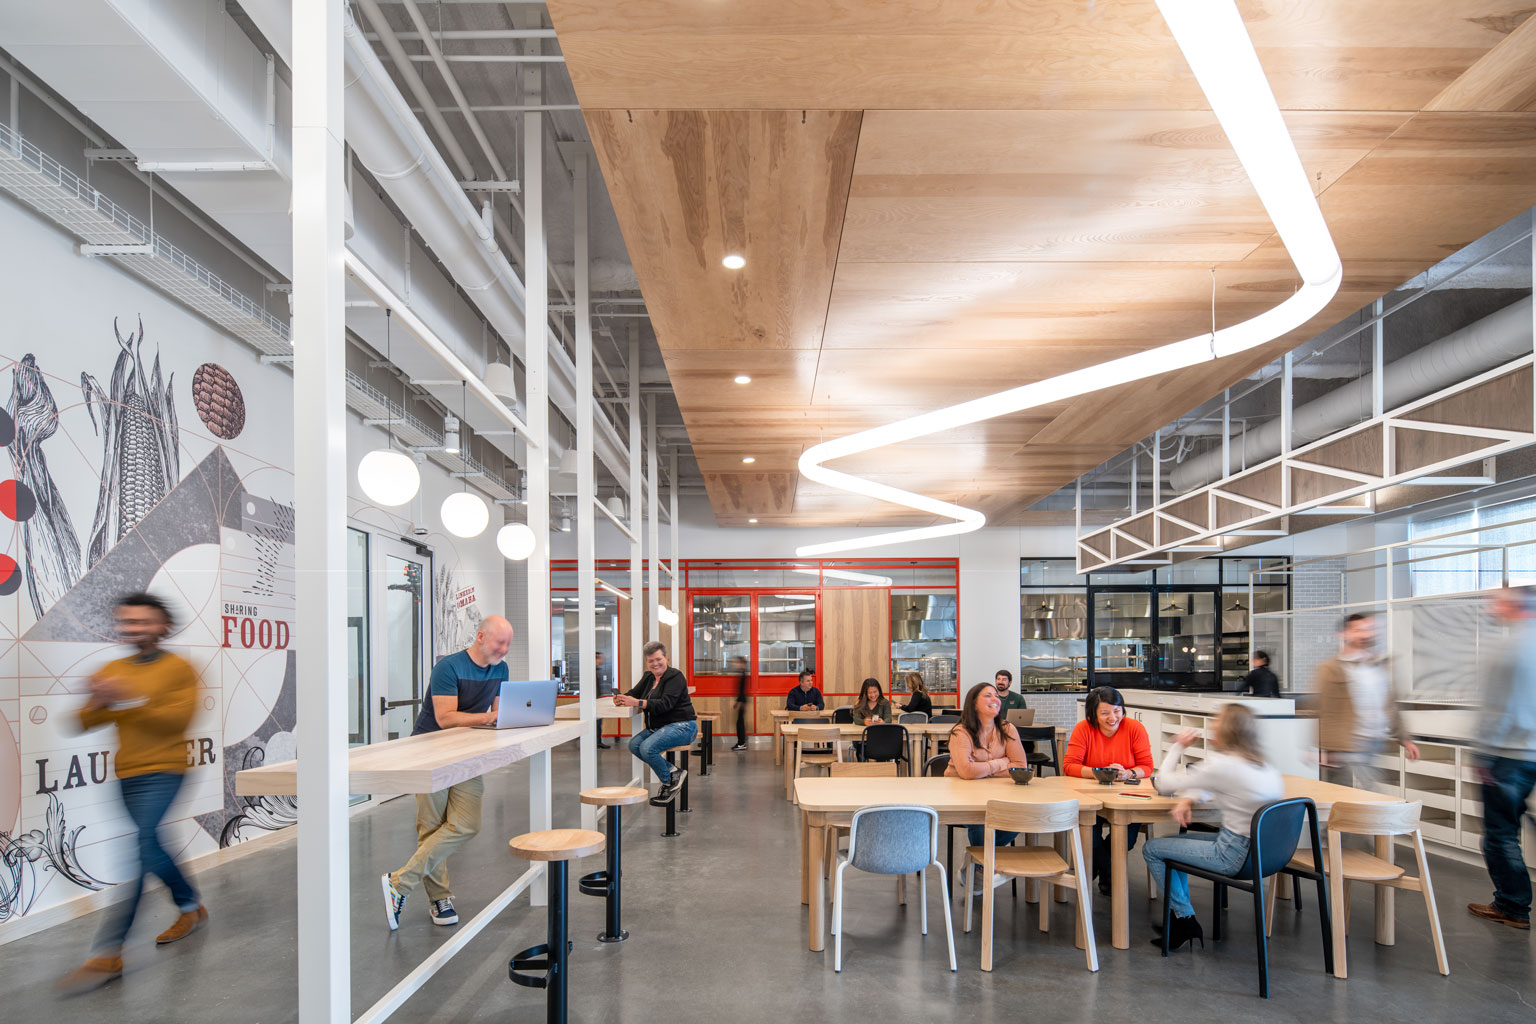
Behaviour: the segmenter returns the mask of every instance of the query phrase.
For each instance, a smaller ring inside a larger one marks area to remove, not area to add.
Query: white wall
[[[199,709],[190,731],[200,752],[162,833],[179,856],[194,858],[290,824],[292,803],[280,799],[249,804],[234,797],[229,777],[239,766],[292,755],[295,686],[342,683],[294,679],[291,637],[305,626],[294,621],[292,517],[304,515],[303,497],[293,494],[292,379],[287,370],[261,364],[254,352],[106,260],[83,258],[68,235],[9,200],[0,197],[0,270],[8,326],[0,342],[0,403],[27,426],[0,462],[0,479],[25,482],[41,496],[37,513],[0,516],[0,552],[16,564],[0,575],[0,828],[25,856],[6,858],[0,883],[0,942],[62,912],[112,896],[106,886],[126,879],[135,862],[132,827],[121,808],[109,768],[116,737],[109,727],[82,734],[70,726],[91,672],[125,651],[111,642],[111,601],[128,589],[148,589],[171,600],[181,623],[167,646],[189,659],[200,676]],[[138,353],[148,379],[158,359],[161,395],[168,391],[176,422],[177,476],[150,487],[152,462],[130,459],[116,471],[107,465],[120,446],[102,440],[103,415],[109,410],[131,427],[120,450],[137,450],[153,425],[131,405],[88,399],[81,374],[111,393],[119,350],[113,320],[124,337],[144,326]],[[437,505],[461,484],[427,463],[415,519],[427,523],[438,569],[453,573],[452,591],[476,598],[442,623],[449,638],[472,617],[501,611],[503,561],[494,547],[494,527],[472,541],[450,537],[440,528]],[[348,421],[350,508],[354,522],[396,536],[410,536],[410,517],[371,507],[355,491],[355,462],[383,438],[353,415]],[[101,558],[89,556],[105,476],[125,500],[144,489],[147,512],[123,535],[109,522]],[[194,394],[194,375],[211,364],[235,384]],[[214,406],[244,409],[239,432],[226,428]],[[249,647],[226,628],[231,617],[251,622]],[[201,511],[181,511],[186,494],[201,490]],[[45,382],[53,408],[28,389],[34,378]],[[215,464],[230,467],[222,479],[192,473]],[[38,379],[21,361],[33,356]],[[142,544],[136,565],[125,561]]]

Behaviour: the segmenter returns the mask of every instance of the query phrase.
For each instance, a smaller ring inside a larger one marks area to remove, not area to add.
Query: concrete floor
[[[1110,947],[1107,900],[1095,899],[1101,971],[1092,976],[1072,943],[1070,904],[1057,907],[1050,935],[1035,930],[1035,909],[1020,902],[1016,916],[999,919],[995,971],[979,971],[979,933],[956,933],[959,974],[948,972],[940,906],[930,893],[930,935],[919,935],[915,903],[898,907],[891,880],[849,873],[843,974],[833,974],[830,939],[824,955],[806,950],[806,911],[799,902],[796,820],[766,748],[735,755],[719,744],[716,769],[691,787],[694,812],[681,818],[681,838],[661,839],[661,810],[632,808],[625,832],[625,944],[600,945],[603,902],[572,891],[572,1021],[664,1020],[694,1022],[824,1019],[1014,1021],[1018,1019],[1176,1021],[1460,1020],[1485,1024],[1536,1020],[1532,935],[1473,919],[1463,906],[1490,896],[1482,870],[1435,857],[1433,868],[1453,973],[1437,975],[1421,899],[1400,893],[1396,947],[1372,943],[1370,889],[1356,892],[1347,982],[1323,974],[1317,919],[1311,903],[1300,917],[1280,901],[1271,949],[1271,1000],[1258,1000],[1250,905],[1235,892],[1227,918],[1228,940],[1163,960],[1149,940],[1143,870],[1132,870],[1133,946],[1124,952]],[[49,985],[84,957],[100,915],[89,916],[0,948],[6,1024],[44,1022],[66,1013],[73,1022],[283,1022],[296,1020],[295,845],[290,842],[200,874],[197,879],[213,918],[206,929],[177,945],[156,949],[152,937],[175,916],[163,892],[147,896],[132,938],[123,979],[62,1004]],[[358,816],[352,823],[352,1004],[355,1017],[452,933],[429,922],[423,893],[414,895],[397,933],[386,930],[376,879],[404,862],[413,848],[414,801],[405,797]],[[511,985],[505,971],[512,952],[542,941],[546,916],[520,899],[391,1018],[415,1022],[541,1019],[542,992]],[[491,777],[483,831],[451,863],[458,909],[465,920],[525,868],[506,851],[505,839],[526,830],[525,770],[516,765]],[[602,782],[620,783],[630,775],[631,759],[616,750],[599,753]],[[576,755],[565,749],[555,756],[556,793],[575,792]],[[557,825],[574,825],[578,807],[570,796],[557,800]],[[1209,888],[1196,884],[1196,902],[1209,937]]]

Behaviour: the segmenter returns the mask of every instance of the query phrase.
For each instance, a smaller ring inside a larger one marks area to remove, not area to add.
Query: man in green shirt
[[[1013,676],[1010,670],[1002,669],[996,673],[994,683],[1002,702],[1001,712],[1005,715],[1009,710],[1024,709],[1028,706],[1022,695],[1012,689]]]

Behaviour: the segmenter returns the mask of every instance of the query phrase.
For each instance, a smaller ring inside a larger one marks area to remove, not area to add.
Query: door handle
[[[419,698],[396,701],[387,701],[382,695],[379,699],[379,713],[382,717],[390,709],[406,706],[415,706],[423,703],[423,699]]]

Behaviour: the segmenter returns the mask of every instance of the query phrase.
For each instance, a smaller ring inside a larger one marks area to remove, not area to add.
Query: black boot
[[[1195,915],[1173,917],[1168,944],[1169,950],[1174,950],[1195,939],[1199,939],[1203,950],[1203,930]],[[1162,937],[1151,940],[1151,944],[1160,948],[1164,945]],[[1161,933],[1162,929],[1161,921],[1153,924],[1155,931]]]

